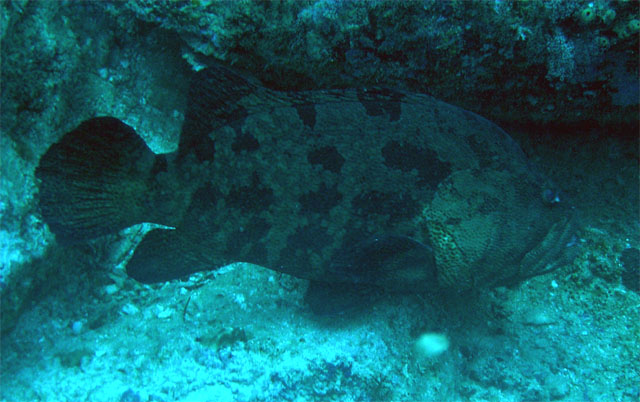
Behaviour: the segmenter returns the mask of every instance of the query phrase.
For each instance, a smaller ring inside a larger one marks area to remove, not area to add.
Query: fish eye
[[[553,205],[561,202],[560,192],[558,190],[550,189],[545,189],[542,193],[542,198],[543,202],[547,205]]]

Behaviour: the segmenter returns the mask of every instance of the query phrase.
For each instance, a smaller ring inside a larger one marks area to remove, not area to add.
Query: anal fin
[[[149,284],[182,278],[197,272],[220,267],[211,257],[213,251],[206,245],[193,239],[178,229],[174,230],[154,229],[148,233],[137,247],[126,268],[128,276],[140,282]]]

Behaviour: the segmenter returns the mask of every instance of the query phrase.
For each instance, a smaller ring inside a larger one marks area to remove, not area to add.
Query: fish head
[[[474,288],[497,286],[516,283],[533,276],[549,272],[568,261],[576,247],[574,210],[559,191],[540,182],[537,177],[526,172],[514,173],[509,171],[490,169],[470,169],[456,171],[440,184],[432,201],[423,211],[421,226],[433,247],[437,268],[439,287],[462,291]]]

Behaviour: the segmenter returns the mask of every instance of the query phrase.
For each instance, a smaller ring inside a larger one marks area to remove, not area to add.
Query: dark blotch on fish
[[[304,104],[302,105],[296,105],[295,108],[298,114],[304,125],[305,125],[312,130],[314,129],[316,122],[316,112],[314,104]]]
[[[339,173],[345,161],[345,160],[340,154],[337,150],[335,146],[326,146],[317,148],[310,151],[307,158],[309,163],[316,165],[320,165],[324,168],[334,173]]]

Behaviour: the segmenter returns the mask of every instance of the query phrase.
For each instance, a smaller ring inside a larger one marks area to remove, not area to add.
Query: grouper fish
[[[173,227],[150,231],[136,248],[126,268],[129,276],[143,283],[167,281],[234,262],[247,262],[311,281],[308,292],[336,289],[348,291],[371,287],[404,292],[456,292],[515,283],[552,270],[568,260],[570,246],[575,244],[576,218],[572,207],[558,196],[559,190],[533,168],[518,145],[497,125],[473,113],[422,94],[377,88],[282,92],[269,89],[220,65],[196,73],[191,86],[177,152],[155,155],[131,127],[113,117],[93,117],[65,135],[43,155],[36,170],[41,215],[60,243],[73,243],[106,235],[145,221]]]

